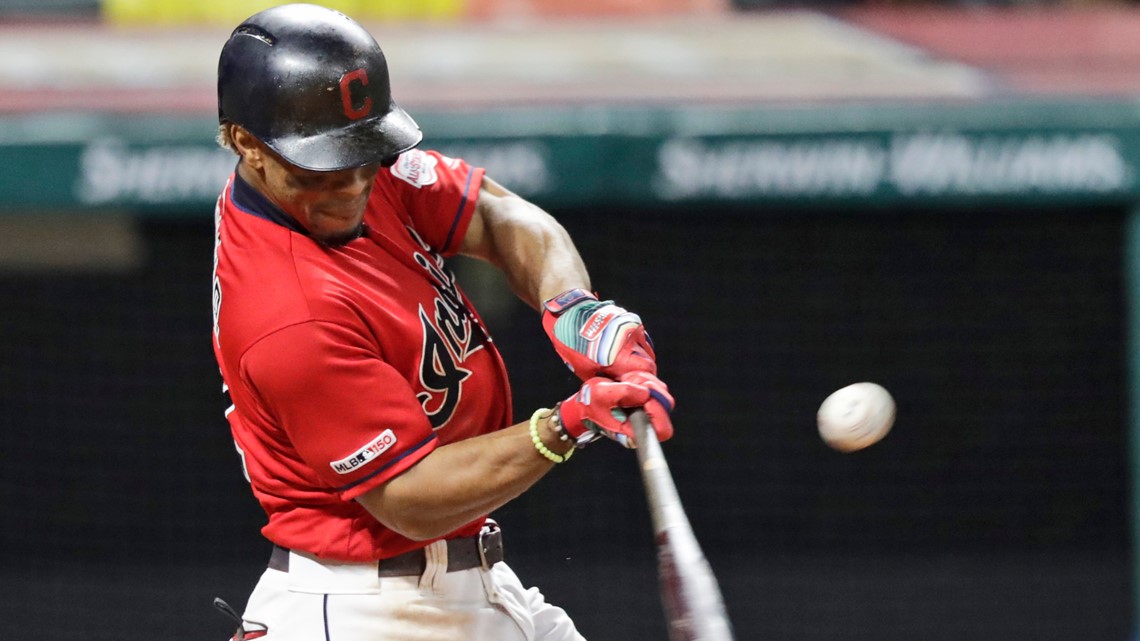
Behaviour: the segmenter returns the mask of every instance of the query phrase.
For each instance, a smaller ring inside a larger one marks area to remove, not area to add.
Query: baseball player
[[[313,5],[289,4],[257,13],[237,27],[222,49],[218,74],[220,142],[239,156],[237,166],[217,202],[213,294],[213,346],[231,404],[226,415],[253,492],[269,517],[262,534],[273,544],[269,563],[240,617],[235,639],[368,641],[405,639],[562,641],[582,638],[567,615],[532,588],[526,589],[503,561],[502,532],[487,516],[600,435],[635,447],[626,409],[644,407],[661,441],[671,437],[672,396],[656,375],[655,354],[638,316],[592,294],[586,270],[566,232],[547,214],[462,160],[416,148],[423,136],[413,119],[392,101],[386,59],[370,33],[341,13]],[[460,253],[488,261],[503,270],[517,295],[537,310],[557,354],[583,380],[577,393],[512,425],[509,380],[496,346],[443,260]]]

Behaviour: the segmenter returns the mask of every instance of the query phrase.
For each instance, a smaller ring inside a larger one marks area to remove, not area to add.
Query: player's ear
[[[264,151],[260,142],[249,132],[240,126],[235,124],[231,124],[230,136],[235,150],[241,157],[243,162],[254,169],[260,169],[264,163]]]

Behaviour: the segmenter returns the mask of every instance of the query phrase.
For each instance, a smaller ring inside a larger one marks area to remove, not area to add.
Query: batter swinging
[[[236,28],[221,52],[218,78],[220,142],[240,158],[216,205],[213,345],[231,405],[227,417],[252,490],[269,518],[262,532],[273,545],[267,569],[251,595],[234,638],[310,641],[581,639],[567,614],[521,583],[503,561],[500,530],[486,516],[523,492],[578,449],[603,434],[632,447],[632,430],[621,408],[645,407],[661,440],[670,438],[673,398],[657,376],[654,351],[637,316],[591,294],[587,271],[566,232],[552,217],[461,160],[416,148],[423,137],[414,120],[392,101],[385,57],[371,34],[343,14],[313,5],[293,4],[257,13]],[[490,336],[443,261],[459,252],[498,265],[519,297],[537,310],[559,356],[584,381],[578,393],[513,425],[507,372]]]

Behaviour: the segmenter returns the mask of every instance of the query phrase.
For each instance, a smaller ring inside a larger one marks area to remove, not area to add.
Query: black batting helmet
[[[360,25],[340,12],[309,4],[288,4],[265,10],[250,17],[234,30],[221,51],[218,70],[219,121],[239,124],[289,162],[302,168],[319,171],[341,170],[384,161],[419,144],[423,135],[415,121],[392,101],[387,61],[375,39]]]

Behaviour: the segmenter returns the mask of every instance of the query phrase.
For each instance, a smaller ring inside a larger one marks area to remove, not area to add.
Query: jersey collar
[[[294,218],[279,208],[242,178],[236,171],[232,185],[230,199],[237,208],[246,213],[279,225],[308,237],[308,231]]]

